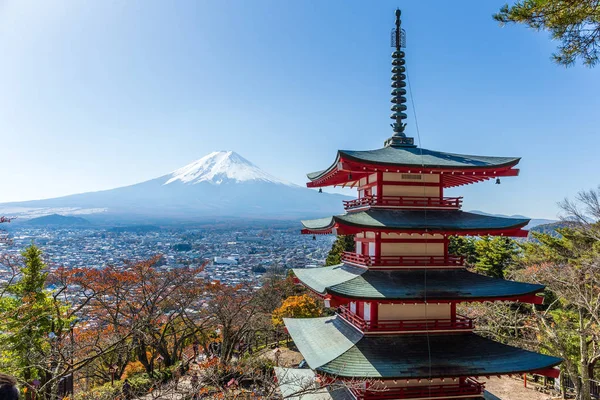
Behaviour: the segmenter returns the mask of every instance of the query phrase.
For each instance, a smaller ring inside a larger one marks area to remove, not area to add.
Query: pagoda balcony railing
[[[387,207],[410,208],[432,208],[455,209],[459,209],[462,204],[462,197],[429,197],[407,196],[387,196],[369,195],[353,200],[343,201],[345,210],[349,210],[357,208],[374,207]]]
[[[368,390],[352,388],[351,390],[356,398],[362,400],[376,400],[399,399],[446,399],[456,397],[462,397],[472,395],[479,395],[484,393],[485,385],[471,378],[467,378],[463,383],[457,384],[403,387],[396,387],[387,389],[375,390]]]
[[[474,327],[473,320],[465,316],[457,315],[455,319],[451,319],[407,320],[391,320],[367,321],[344,306],[338,307],[338,315],[365,333],[371,332],[372,333],[380,332],[423,331],[462,330],[472,330]]]
[[[343,252],[341,261],[366,267],[377,266],[408,266],[412,267],[425,266],[463,266],[465,261],[463,256],[446,255],[442,256],[372,256],[360,254],[353,252]]]

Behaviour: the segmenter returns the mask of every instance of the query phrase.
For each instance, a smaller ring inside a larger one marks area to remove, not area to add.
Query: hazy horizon
[[[595,186],[600,167],[595,163],[600,121],[600,80],[597,70],[576,66],[566,69],[551,63],[550,56],[556,45],[546,34],[515,26],[501,27],[490,17],[505,3],[494,1],[466,1],[459,7],[450,3],[423,2],[406,4],[387,0],[367,5],[358,1],[304,2],[294,3],[271,0],[218,2],[78,2],[74,0],[38,2],[10,0],[0,3],[0,50],[5,61],[0,67],[0,131],[5,173],[2,178],[0,203],[51,198],[130,185],[165,175],[215,150],[233,150],[278,178],[305,186],[305,173],[329,167],[338,149],[375,149],[392,133],[389,127],[390,57],[389,33],[394,21],[393,10],[400,5],[407,37],[407,67],[418,120],[409,101],[407,133],[425,148],[467,154],[522,157],[520,177],[502,179],[501,186],[488,182],[447,190],[449,196],[465,196],[464,209],[476,209],[491,213],[556,219],[558,201]]]

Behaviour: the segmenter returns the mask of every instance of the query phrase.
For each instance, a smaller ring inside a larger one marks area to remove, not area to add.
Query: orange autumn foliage
[[[315,299],[309,295],[305,294],[301,295],[288,297],[287,299],[283,301],[282,305],[273,312],[272,317],[273,324],[277,326],[283,324],[283,318],[306,318],[317,317],[321,315],[322,309]]]

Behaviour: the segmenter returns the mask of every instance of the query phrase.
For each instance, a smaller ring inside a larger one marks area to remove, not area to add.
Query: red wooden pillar
[[[383,192],[383,172],[379,171],[376,174],[376,180],[377,194],[377,198],[376,202],[378,203],[382,200]]]
[[[370,301],[371,313],[371,320],[373,323],[377,323],[378,321],[378,307],[379,303],[374,301],[372,301],[371,303]]]
[[[375,257],[378,261],[380,259],[381,255],[381,232],[375,232]]]
[[[451,321],[454,323],[456,320],[456,303],[452,302],[451,304],[450,302],[451,308],[451,313],[450,318],[451,316]]]

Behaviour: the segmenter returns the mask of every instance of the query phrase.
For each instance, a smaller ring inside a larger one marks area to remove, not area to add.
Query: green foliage
[[[114,383],[108,382],[104,384],[93,388],[88,391],[78,391],[75,396],[75,400],[112,400],[121,398],[124,381],[119,380],[115,380]],[[157,372],[155,377],[151,378],[147,373],[136,374],[127,379],[131,387],[131,392],[136,396],[142,396],[148,393],[151,387],[166,381],[165,375],[166,371]],[[168,378],[172,377],[170,372],[169,372]]]
[[[519,247],[513,239],[506,237],[494,237],[486,236],[475,242],[475,250],[477,257],[475,264],[475,270],[480,273],[497,278],[504,278],[505,272],[507,268],[514,264],[519,251]]]
[[[44,291],[44,286],[48,275],[45,271],[46,267],[41,258],[42,254],[41,250],[32,244],[21,253],[24,259],[24,265],[21,269],[22,277],[18,283],[9,288],[9,292],[19,299],[24,299],[29,296],[33,296],[33,300],[43,300],[47,295]]]
[[[521,0],[510,6],[506,3],[494,17],[500,24],[513,23],[519,23],[524,24],[536,30],[542,30],[549,31],[553,39],[559,41],[558,52],[552,55],[556,63],[567,66],[574,64],[577,59],[582,59],[584,65],[591,67],[598,62],[600,43],[600,5],[597,0]]]
[[[355,251],[354,235],[339,235],[336,239],[332,246],[332,248],[329,253],[326,259],[325,264],[327,266],[336,265],[341,263],[341,256],[344,251]]]
[[[580,399],[590,399],[590,374],[600,357],[600,316],[598,312],[600,304],[600,241],[597,236],[589,234],[596,228],[596,224],[590,224],[586,227],[559,229],[559,236],[543,233],[534,234],[535,242],[523,244],[523,263],[525,267],[518,273],[526,279],[546,285],[546,307],[535,314],[539,329],[538,340],[544,350],[561,356],[565,360],[562,367],[576,384],[576,391]]]
[[[91,390],[87,391],[78,391],[75,395],[75,400],[112,400],[117,399],[121,395],[122,389],[122,381],[115,381],[113,386],[110,382],[104,385],[95,387]]]
[[[470,266],[474,265],[477,260],[477,255],[475,246],[476,238],[472,237],[458,236],[451,236],[449,239],[448,253],[453,255],[465,257],[466,264]]]
[[[64,325],[53,319],[56,309],[51,296],[44,288],[47,275],[45,271],[46,267],[41,258],[41,251],[32,244],[22,253],[23,265],[20,269],[22,276],[19,282],[8,288],[9,297],[5,298],[0,305],[0,314],[1,318],[0,327],[0,341],[4,343],[2,364],[20,378],[27,381],[36,378],[43,378],[39,365],[44,363],[45,355],[50,346],[49,337],[50,332],[58,333]]]
[[[504,278],[505,272],[508,268],[516,263],[516,258],[520,250],[518,245],[513,239],[506,237],[496,237],[486,236],[479,238],[456,236],[451,236],[449,244],[449,253],[455,255],[464,256],[468,266],[472,266],[478,272],[493,277]]]

